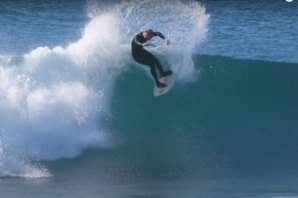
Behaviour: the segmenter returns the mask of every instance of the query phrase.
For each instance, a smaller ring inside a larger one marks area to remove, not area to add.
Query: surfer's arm
[[[153,36],[158,36],[164,40],[167,38],[161,33],[159,32],[155,32],[154,31]]]
[[[170,42],[162,33],[158,32],[154,32],[153,34],[154,36],[158,36],[162,39],[163,39],[166,45],[169,45],[170,43]]]

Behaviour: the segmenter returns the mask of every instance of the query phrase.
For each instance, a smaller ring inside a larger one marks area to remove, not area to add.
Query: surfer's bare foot
[[[163,76],[167,76],[172,74],[174,73],[170,70],[169,70],[165,72],[161,75]]]
[[[160,82],[158,83],[157,84],[158,89],[159,88],[163,88],[166,87],[166,84]]]

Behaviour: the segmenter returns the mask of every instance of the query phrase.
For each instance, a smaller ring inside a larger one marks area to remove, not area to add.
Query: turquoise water
[[[220,1],[182,1],[71,1],[36,2],[32,0],[24,2],[15,1],[1,2],[0,19],[0,57],[0,197],[203,197],[297,197],[297,144],[298,98],[297,87],[298,81],[297,46],[295,42],[298,28],[295,24],[297,2],[288,3],[284,1],[273,2],[229,1],[225,4]],[[157,47],[147,48],[157,56],[165,67],[171,67],[176,74],[176,85],[169,93],[160,97],[153,97],[153,82],[148,71],[133,61],[130,54],[130,42],[133,35],[146,27],[152,27],[162,32],[171,39],[173,45],[165,46],[157,38],[152,41]]]

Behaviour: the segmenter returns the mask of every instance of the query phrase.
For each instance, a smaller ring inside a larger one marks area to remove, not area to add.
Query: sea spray
[[[163,45],[161,38],[154,38],[150,41],[158,47],[154,48],[146,48],[155,55],[160,57],[164,57],[162,63],[163,65],[172,69],[176,75],[178,82],[188,82],[196,79],[197,75],[192,59],[192,55],[197,48],[206,38],[208,30],[209,15],[206,12],[205,8],[197,1],[187,1],[183,2],[179,0],[164,1],[154,0],[128,1],[118,1],[107,3],[100,1],[92,1],[88,1],[88,7],[90,18],[106,12],[112,13],[118,17],[121,21],[120,26],[121,34],[125,35],[127,42],[129,43],[134,35],[142,31],[146,28],[152,28],[153,30],[161,32],[170,39],[171,43],[169,46]]]
[[[87,6],[92,6],[94,10],[89,10],[90,21],[83,30],[81,38],[77,41],[72,42],[67,46],[57,46],[52,48],[47,46],[41,46],[22,56],[10,58],[16,61],[6,61],[8,57],[2,57],[0,63],[0,110],[1,154],[0,176],[42,177],[51,175],[48,171],[35,163],[44,160],[54,160],[64,158],[72,158],[80,155],[84,149],[94,147],[98,148],[113,146],[113,140],[102,126],[106,116],[110,114],[110,104],[114,91],[113,86],[116,79],[125,70],[130,69],[131,65],[137,65],[132,59],[130,53],[130,43],[133,36],[146,27],[150,27],[165,34],[172,42],[170,46],[159,45],[160,40],[153,39],[153,43],[158,43],[158,48],[147,49],[160,58],[164,66],[170,66],[177,74],[178,82],[186,82],[194,78],[195,70],[191,57],[193,49],[206,37],[209,16],[205,13],[205,9],[194,1],[183,3],[179,1],[146,1],[132,2],[123,1],[115,6],[110,2],[107,7],[98,5],[98,2],[90,1]]]
[[[0,75],[2,80],[0,84],[0,96],[1,100],[0,113],[2,135],[5,131],[10,140],[1,137],[1,145],[8,145],[10,149],[2,148],[1,159],[0,176],[35,176],[38,168],[29,161],[52,160],[68,157],[75,157],[81,153],[83,149],[93,147],[105,147],[109,145],[107,136],[100,127],[102,118],[108,113],[108,104],[114,79],[121,71],[123,60],[121,46],[119,47],[116,18],[110,15],[103,15],[94,18],[86,27],[81,39],[64,48],[60,46],[52,48],[46,47],[40,47],[23,56],[22,61],[17,65],[4,66],[0,68]],[[108,35],[112,38],[107,39]]]

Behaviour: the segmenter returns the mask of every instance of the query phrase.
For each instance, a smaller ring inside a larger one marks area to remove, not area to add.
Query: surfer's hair
[[[143,31],[150,35],[154,34],[153,33],[153,30],[148,28],[149,29],[146,29]]]

